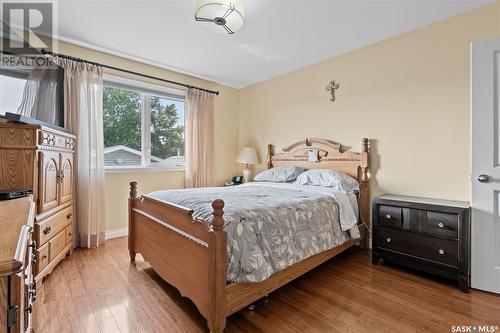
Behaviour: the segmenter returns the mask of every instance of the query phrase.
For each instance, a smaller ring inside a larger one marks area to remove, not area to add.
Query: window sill
[[[136,167],[104,167],[105,173],[155,173],[176,172],[185,172],[185,168],[171,168],[151,167],[142,167],[140,166]]]

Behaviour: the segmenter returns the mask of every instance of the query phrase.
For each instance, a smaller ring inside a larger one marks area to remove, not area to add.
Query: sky
[[[185,102],[181,102],[172,100],[168,100],[163,98],[161,98],[160,103],[164,106],[168,105],[173,104],[176,106],[177,112],[179,116],[179,121],[176,123],[179,125],[185,125],[185,111],[184,113]]]

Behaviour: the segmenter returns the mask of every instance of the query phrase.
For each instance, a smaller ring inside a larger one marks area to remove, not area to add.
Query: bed
[[[206,319],[211,332],[223,332],[225,325],[226,317],[247,306],[301,275],[356,244],[368,248],[369,197],[368,168],[368,140],[364,137],[361,144],[361,152],[342,151],[340,145],[323,139],[307,139],[291,144],[275,155],[273,145],[268,145],[268,168],[289,165],[299,166],[308,169],[332,169],[341,171],[359,181],[359,191],[353,199],[352,194],[333,193],[327,189],[314,186],[288,184],[256,183],[242,185],[235,187],[159,191],[144,195],[138,195],[136,182],[130,182],[129,215],[129,250],[131,261],[135,261],[136,252],[141,254],[164,280],[178,289],[183,296],[190,298]],[[318,158],[315,162],[308,160],[308,153],[313,150]],[[286,241],[294,246],[282,246]],[[353,221],[351,210],[356,213]]]

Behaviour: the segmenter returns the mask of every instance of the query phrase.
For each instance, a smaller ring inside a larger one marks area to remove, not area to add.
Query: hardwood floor
[[[368,252],[353,250],[331,260],[273,293],[265,300],[258,303],[254,311],[245,309],[229,317],[225,332],[447,332],[451,332],[452,325],[490,325],[500,327],[500,296],[473,290],[468,294],[461,293],[454,284],[384,265],[373,266]],[[208,330],[205,321],[190,301],[181,297],[177,290],[167,284],[138,256],[136,264],[129,264],[126,238],[109,240],[103,247],[91,250],[77,250],[60,264],[38,289],[38,296],[35,306],[35,332],[204,332]]]

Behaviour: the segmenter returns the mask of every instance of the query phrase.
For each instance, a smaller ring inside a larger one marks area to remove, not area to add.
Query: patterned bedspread
[[[225,224],[224,229],[227,233],[228,273],[227,278],[228,282],[262,282],[272,274],[309,257],[340,245],[352,238],[356,239],[360,237],[357,225],[357,205],[354,193],[334,192],[329,188],[303,185],[270,183],[249,183],[234,187],[207,188],[157,191],[148,195],[153,198],[177,204],[194,210],[194,215],[209,221],[213,218],[211,203],[214,199],[221,199],[225,201],[224,216]]]

